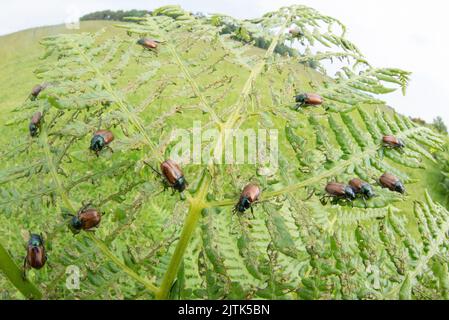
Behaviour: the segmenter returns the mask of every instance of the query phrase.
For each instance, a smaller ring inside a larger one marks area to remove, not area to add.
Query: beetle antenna
[[[154,168],[150,164],[145,161],[143,161],[143,163],[150,167],[155,173],[162,177],[162,174]]]
[[[22,103],[21,106],[22,108],[24,104],[30,99],[31,95],[30,93]]]

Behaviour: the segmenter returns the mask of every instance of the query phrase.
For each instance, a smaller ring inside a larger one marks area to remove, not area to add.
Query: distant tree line
[[[410,117],[411,120],[417,124],[433,128],[439,132],[439,133],[447,135],[448,133],[448,129],[446,125],[441,116],[437,116],[433,121],[432,123],[428,123],[424,120],[420,118],[416,117]]]
[[[149,14],[152,12],[145,10],[138,10],[134,9],[132,10],[126,10],[128,11],[120,10],[116,11],[108,10],[98,11],[91,13],[85,15],[80,18],[81,21],[92,20],[106,20],[123,21],[125,17],[141,17],[147,14]]]
[[[447,134],[448,133],[448,129],[441,116],[439,116],[435,118],[432,125],[437,131],[443,134]]]

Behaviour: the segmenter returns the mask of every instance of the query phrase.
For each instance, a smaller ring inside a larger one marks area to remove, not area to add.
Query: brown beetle
[[[23,279],[26,275],[26,270],[29,268],[37,269],[41,269],[45,264],[47,260],[46,252],[45,250],[43,236],[35,234],[30,234],[30,238],[27,245],[27,254],[24,260],[23,271]]]
[[[42,114],[40,111],[36,111],[38,112],[34,113],[30,121],[29,128],[30,136],[33,137],[37,136],[38,132],[38,131],[40,128],[42,116]]]
[[[353,190],[355,194],[360,194],[365,198],[369,199],[375,196],[372,186],[368,183],[358,178],[353,178],[355,179],[350,180],[348,184]]]
[[[298,28],[291,28],[293,29],[289,29],[289,32],[293,37],[298,38],[303,37],[304,35],[300,29]]]
[[[300,107],[307,106],[318,106],[322,104],[324,99],[320,96],[316,94],[312,93],[303,93],[295,96],[295,100],[297,104],[296,107],[298,110]]]
[[[393,148],[398,148],[400,149],[405,147],[405,143],[402,140],[390,135],[387,135],[382,138],[383,143],[384,147]]]
[[[146,38],[142,38],[138,40],[137,43],[145,48],[152,50],[156,49],[157,48],[160,41],[154,39]]]
[[[402,194],[404,194],[406,190],[402,182],[395,176],[389,173],[385,173],[380,177],[379,182],[382,187],[387,188],[392,191],[398,192]]]
[[[92,137],[90,145],[90,149],[95,152],[98,157],[98,153],[105,147],[111,147],[107,146],[114,140],[114,137],[112,132],[107,130],[99,130],[95,132],[93,137]]]
[[[80,232],[82,230],[88,231],[94,228],[98,227],[101,221],[102,214],[98,210],[94,208],[90,208],[90,203],[79,210],[76,216],[72,215],[72,219],[70,220],[69,227],[75,234]]]
[[[253,211],[252,204],[257,201],[258,201],[261,193],[259,186],[255,184],[251,183],[247,185],[246,185],[242,191],[240,198],[233,211],[237,211],[241,213],[245,212],[246,210],[250,208],[252,213]]]
[[[170,187],[177,191],[182,192],[186,189],[187,184],[188,184],[180,167],[177,163],[170,159],[169,159],[161,163],[160,167],[162,174],[165,178]]]
[[[333,202],[334,204],[338,202],[338,200],[343,200],[351,202],[356,199],[356,195],[353,189],[348,185],[347,185],[340,183],[335,182],[331,182],[326,185],[325,189],[326,193],[320,200],[323,205],[327,204],[327,199],[325,198],[333,198]]]
[[[30,99],[33,101],[37,98],[41,91],[45,89],[48,85],[44,83],[45,84],[41,84],[34,86],[30,94]]]

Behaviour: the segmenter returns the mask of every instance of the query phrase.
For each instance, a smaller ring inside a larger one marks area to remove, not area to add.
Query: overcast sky
[[[269,10],[273,10],[281,6],[292,4],[302,4],[310,6],[326,14],[340,19],[348,28],[348,36],[361,50],[372,64],[377,67],[398,67],[413,72],[412,81],[405,97],[398,93],[391,94],[383,97],[386,102],[405,115],[418,116],[430,122],[437,114],[442,116],[449,126],[449,82],[446,77],[449,77],[449,19],[447,18],[449,3],[443,0],[337,0],[223,0],[219,1],[203,0],[180,0],[176,1],[152,0],[102,0],[98,1],[86,0],[69,1],[65,0],[43,0],[33,1],[15,0],[13,1],[2,1],[0,8],[0,35],[32,27],[62,23],[71,17],[99,10],[110,9],[114,10],[125,9],[151,9],[167,4],[179,4],[189,11],[216,12],[226,13],[239,18],[257,17]]]

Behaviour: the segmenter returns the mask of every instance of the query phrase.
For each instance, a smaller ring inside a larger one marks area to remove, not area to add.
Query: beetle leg
[[[74,214],[70,213],[64,213],[63,216],[63,218],[68,220],[70,218],[76,216]]]
[[[83,206],[82,207],[78,212],[78,214],[84,211],[89,207],[92,206],[92,202],[90,200],[86,203],[82,203]]]
[[[302,201],[307,201],[311,199],[315,193],[315,188],[312,188],[312,190],[306,199]]]
[[[179,194],[181,202],[182,201],[186,200],[186,196],[185,196],[184,192],[180,192]]]
[[[327,202],[327,198],[324,194],[320,199],[320,201],[323,206],[327,205],[328,201]]]

